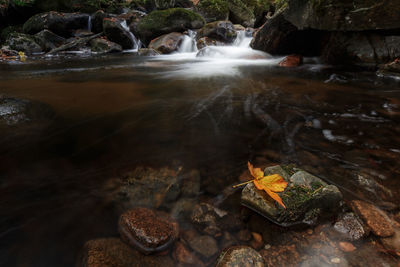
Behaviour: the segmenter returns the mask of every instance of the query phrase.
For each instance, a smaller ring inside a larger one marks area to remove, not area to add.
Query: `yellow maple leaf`
[[[251,175],[256,179],[252,180],[257,189],[262,190],[263,190],[272,198],[285,208],[287,207],[283,204],[282,198],[281,200],[280,196],[275,192],[283,192],[287,186],[288,183],[278,174],[268,175],[270,176],[264,176],[264,172],[259,168],[254,168],[252,164],[248,161],[248,168],[251,174]]]

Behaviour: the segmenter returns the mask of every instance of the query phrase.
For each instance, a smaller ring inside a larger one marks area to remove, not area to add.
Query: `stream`
[[[74,266],[80,250],[87,240],[100,237],[117,236],[117,216],[108,197],[107,181],[138,166],[181,166],[186,170],[197,169],[201,175],[201,198],[223,203],[225,189],[238,182],[238,177],[246,170],[247,161],[251,160],[255,166],[267,166],[272,164],[293,163],[339,187],[347,199],[365,199],[381,207],[396,208],[400,205],[400,171],[397,166],[400,159],[400,90],[399,81],[377,77],[373,72],[322,65],[317,58],[305,58],[302,67],[284,68],[277,66],[283,57],[270,57],[263,53],[249,48],[250,38],[243,32],[232,46],[208,47],[200,52],[195,48],[193,35],[188,35],[177,53],[150,57],[140,57],[131,51],[120,54],[90,56],[70,54],[59,56],[28,58],[26,62],[0,63],[0,95],[40,102],[48,105],[54,113],[48,126],[37,135],[12,139],[0,132],[0,266]],[[233,212],[241,207],[239,201],[234,197],[230,206]]]

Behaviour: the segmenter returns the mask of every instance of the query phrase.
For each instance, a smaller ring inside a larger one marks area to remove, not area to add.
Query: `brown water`
[[[44,59],[20,64],[0,63],[0,95],[39,101],[50,105],[56,114],[50,127],[41,133],[39,138],[6,145],[6,139],[0,135],[0,143],[8,149],[0,149],[0,266],[73,266],[78,253],[85,241],[94,238],[118,235],[116,225],[117,217],[105,198],[104,182],[122,172],[142,165],[155,167],[180,165],[187,169],[198,169],[202,177],[202,199],[223,199],[222,190],[237,182],[249,159],[257,165],[277,163],[295,163],[337,185],[348,199],[356,198],[367,199],[382,207],[399,207],[400,185],[398,163],[400,159],[400,89],[398,81],[378,79],[374,73],[340,70],[309,63],[298,69],[281,69],[272,64],[251,65],[244,62],[233,66],[221,65],[222,71],[209,71],[212,64],[190,60],[148,59],[126,54],[108,57]]]

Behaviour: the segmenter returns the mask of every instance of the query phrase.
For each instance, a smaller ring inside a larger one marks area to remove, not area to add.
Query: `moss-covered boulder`
[[[58,47],[62,45],[66,42],[66,39],[60,36],[59,36],[48,30],[44,30],[34,35],[34,40],[35,38],[36,43],[40,45],[43,51],[47,52]]]
[[[229,21],[217,21],[210,23],[206,24],[203,28],[199,30],[197,36],[199,39],[205,37],[207,37],[223,42],[231,43],[232,42],[236,39],[237,35],[237,33],[235,29],[233,24]]]
[[[268,195],[263,191],[257,189],[253,183],[249,184],[243,189],[241,199],[243,205],[255,211],[276,223],[283,226],[289,226],[298,224],[313,225],[317,224],[321,219],[334,217],[339,210],[341,205],[342,195],[338,188],[333,185],[329,185],[317,177],[300,169],[290,166],[275,166],[269,167],[264,170],[265,175],[279,174],[289,183],[284,192],[279,193],[287,209],[280,206]]]
[[[25,52],[27,54],[39,53],[43,51],[42,50],[41,46],[37,43],[36,42],[34,37],[30,35],[21,33],[11,33],[8,37],[6,44],[8,46],[13,50]]]
[[[202,27],[205,23],[203,18],[198,14],[192,11],[181,8],[171,8],[173,9],[161,10],[153,11],[141,20],[137,26],[137,30],[141,41],[147,44],[153,39],[161,35],[173,32],[182,32],[189,29],[198,29]]]
[[[206,22],[212,22],[222,20],[227,20],[229,16],[229,12],[228,5],[226,0],[203,0],[199,2],[199,3],[196,7],[196,11],[202,15]]]
[[[68,37],[71,36],[72,31],[78,29],[85,29],[88,27],[89,15],[81,13],[63,13],[51,11],[52,12],[47,12],[38,14],[32,17],[27,21],[25,23],[23,27],[23,32],[30,34],[34,34],[46,29],[64,37]]]
[[[152,40],[149,45],[149,48],[156,50],[163,54],[169,54],[173,52],[178,50],[181,44],[185,37],[184,38],[185,35],[181,33],[174,32],[164,35],[163,35]]]
[[[256,19],[252,8],[240,0],[227,0],[228,7],[230,12],[229,18],[232,22],[236,24],[240,24],[246,27],[253,27]]]
[[[378,29],[387,30],[400,28],[400,5],[399,1],[387,0],[375,1],[377,0],[355,0],[351,1],[343,0],[288,0],[288,4],[289,8],[285,15],[286,19],[300,29],[309,28],[332,31],[353,31],[374,30]]]
[[[110,41],[104,38],[96,38],[90,41],[90,43],[91,51],[100,54],[117,52],[122,52],[122,47],[118,44]]]

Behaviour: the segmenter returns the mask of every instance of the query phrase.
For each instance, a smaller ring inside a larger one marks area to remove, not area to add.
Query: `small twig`
[[[254,181],[255,179],[239,184],[235,185],[232,187],[235,188],[245,185],[246,185]]]

